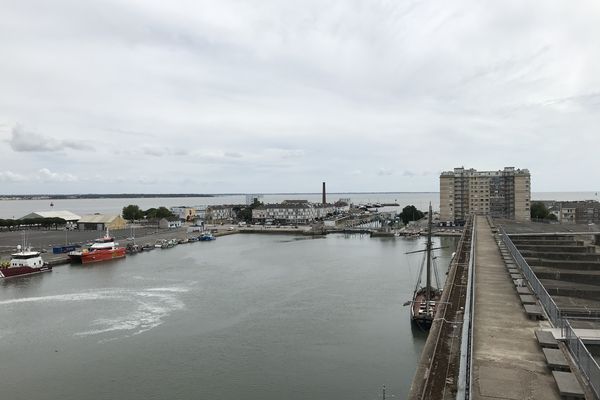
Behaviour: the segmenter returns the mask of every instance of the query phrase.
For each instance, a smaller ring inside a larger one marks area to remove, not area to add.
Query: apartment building
[[[474,169],[467,169],[460,167],[453,170],[442,172],[440,176],[440,220],[445,221],[451,221],[456,222],[465,221],[470,214],[488,215],[495,217],[526,221],[530,220],[530,201],[531,197],[530,180],[530,172],[526,169],[516,169],[512,167],[506,167],[502,170],[494,171],[478,171]]]
[[[279,204],[268,204],[257,207],[252,212],[252,220],[258,222],[273,222],[287,224],[307,224],[312,222],[319,218],[323,218],[334,213],[335,209],[334,205],[330,204],[312,204],[305,200],[286,200]]]
[[[205,211],[205,218],[208,222],[213,223],[224,223],[233,221],[237,217],[233,205],[213,205],[207,207]]]
[[[560,210],[561,218],[558,220],[562,223],[595,224],[600,223],[600,202],[593,200],[585,200],[583,201],[570,201],[560,202]]]

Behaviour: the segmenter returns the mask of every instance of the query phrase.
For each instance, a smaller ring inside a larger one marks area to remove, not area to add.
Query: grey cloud
[[[28,173],[15,173],[11,171],[0,171],[0,182],[26,182],[39,181],[43,183],[72,182],[78,181],[78,177],[69,173],[60,173],[54,172],[46,168],[42,168],[37,171]]]
[[[69,173],[59,173],[53,172],[46,168],[43,168],[36,172],[38,173],[35,176],[36,179],[46,182],[74,182],[79,179],[74,175]]]
[[[189,155],[189,151],[185,149],[174,149],[169,147],[165,147],[150,145],[146,145],[141,147],[142,154],[158,157],[170,155],[179,156],[185,156]]]
[[[483,164],[500,169],[506,162],[533,170],[533,181],[543,182],[547,189],[564,185],[585,189],[589,181],[563,178],[565,167],[545,160],[571,158],[584,170],[594,171],[600,168],[597,152],[600,142],[595,130],[600,124],[598,109],[600,50],[596,42],[600,13],[595,0],[581,0],[576,8],[560,2],[537,2],[535,8],[518,2],[433,1],[365,2],[354,0],[334,0],[325,9],[319,0],[301,2],[196,2],[58,1],[9,2],[2,7],[5,24],[0,24],[0,42],[5,62],[0,63],[0,85],[3,91],[1,122],[12,126],[20,120],[45,134],[0,129],[0,135],[14,151],[3,152],[5,165],[27,164],[31,170],[74,171],[83,178],[95,176],[94,166],[102,164],[110,177],[127,170],[131,180],[104,185],[111,190],[127,190],[130,186],[144,190],[180,190],[182,185],[171,176],[215,182],[211,188],[228,191],[254,183],[271,191],[308,191],[327,169],[329,182],[345,182],[341,190],[389,190],[390,176],[407,190],[438,190],[435,173],[415,180],[423,172],[408,166],[422,166],[432,171],[450,169],[458,164],[481,169]],[[57,167],[52,151],[81,149],[82,143],[95,145],[95,153],[70,151]],[[2,189],[10,192],[11,183],[37,174],[4,172]],[[83,191],[97,190],[91,181],[81,178],[76,185]],[[172,169],[168,174],[157,157],[167,157]],[[147,176],[142,187],[132,180],[138,176]],[[280,167],[293,177],[278,178]]]
[[[9,142],[10,145],[13,150],[19,152],[43,152],[58,151],[66,149],[83,150],[91,150],[92,147],[82,142],[70,139],[66,140],[60,140],[44,136],[35,132],[27,131],[20,125],[17,124],[12,130],[12,136]]]
[[[149,146],[144,146],[142,149],[143,154],[158,157],[163,156],[167,154],[167,149],[161,147]]]
[[[379,176],[389,176],[393,174],[393,170],[392,170],[388,168],[382,168],[384,167],[378,169],[377,174]]]
[[[12,172],[13,171],[0,171],[0,182],[9,182],[13,183],[26,181],[27,179],[26,177],[20,174]]]

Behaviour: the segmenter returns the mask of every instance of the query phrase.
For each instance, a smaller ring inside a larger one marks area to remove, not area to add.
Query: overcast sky
[[[576,1],[403,1],[310,1],[186,1],[0,0],[0,193],[318,192],[322,181],[327,181],[329,191],[438,191],[440,171],[462,166],[486,170],[512,166],[531,169],[533,191],[600,191],[600,1]]]

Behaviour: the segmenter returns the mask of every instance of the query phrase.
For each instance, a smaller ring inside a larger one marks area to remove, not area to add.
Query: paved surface
[[[499,249],[486,218],[478,217],[476,221],[477,236],[475,280],[476,292],[475,296],[473,374],[473,399],[542,399],[547,400],[560,399],[556,385],[535,336],[535,331],[540,325],[547,323],[528,320],[500,254]]]

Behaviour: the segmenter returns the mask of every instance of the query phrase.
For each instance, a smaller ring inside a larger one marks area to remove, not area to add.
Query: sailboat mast
[[[432,213],[431,202],[429,206],[428,223],[428,229],[426,251],[427,262],[426,277],[426,305],[428,311],[429,309],[429,304],[431,297],[431,256],[432,242],[431,238],[432,230]]]

